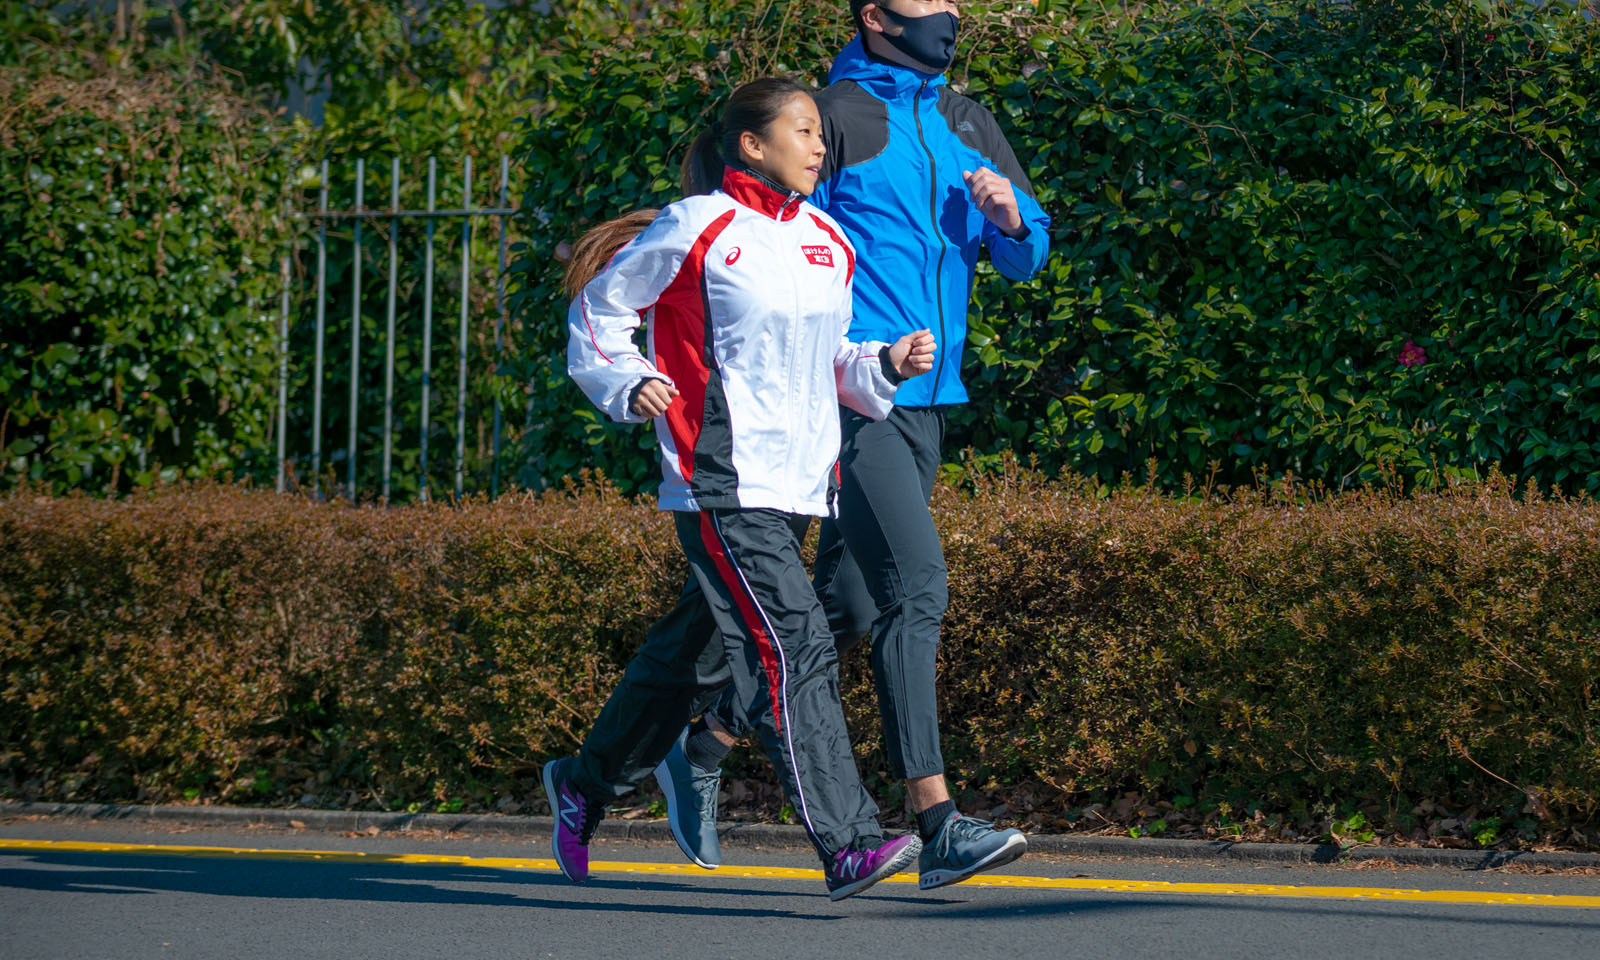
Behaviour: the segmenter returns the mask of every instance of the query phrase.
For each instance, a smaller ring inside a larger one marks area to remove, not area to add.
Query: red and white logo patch
[[[833,251],[831,247],[826,245],[807,245],[802,247],[802,251],[810,264],[834,267]]]

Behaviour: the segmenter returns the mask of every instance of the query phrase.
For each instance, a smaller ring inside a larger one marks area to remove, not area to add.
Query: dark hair
[[[641,208],[591,228],[577,242],[567,262],[563,280],[563,290],[568,299],[574,299],[621,248],[640,234],[652,223],[659,211],[651,208]]]
[[[707,194],[721,185],[724,166],[738,163],[740,155],[739,141],[743,132],[752,132],[763,138],[791,98],[798,94],[812,95],[808,86],[786,77],[768,77],[752,81],[737,88],[730,97],[722,113],[721,119],[697,137],[684,160],[681,170],[681,187],[684,195]]]

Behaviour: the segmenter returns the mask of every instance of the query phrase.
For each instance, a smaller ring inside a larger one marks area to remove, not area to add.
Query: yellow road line
[[[1521,893],[1338,886],[1311,886],[1235,883],[1205,883],[1042,877],[982,874],[962,886],[1159,894],[1356,899],[1385,902],[1423,902],[1460,904],[1600,908],[1600,896],[1525,894]],[[0,838],[0,851],[114,854],[335,863],[448,865],[498,869],[556,871],[556,861],[548,859],[274,849],[29,840]],[[821,870],[754,866],[724,866],[713,874],[689,864],[612,861],[591,861],[591,871],[606,873],[821,881]],[[915,875],[901,873],[889,882],[915,883]]]

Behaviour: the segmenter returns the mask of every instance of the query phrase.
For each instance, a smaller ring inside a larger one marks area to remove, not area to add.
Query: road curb
[[[1065,856],[1324,864],[1366,861],[1387,861],[1401,865],[1473,870],[1512,866],[1558,869],[1600,868],[1600,854],[1390,847],[1358,847],[1345,851],[1331,845],[1036,834],[1028,836],[1030,852]],[[531,842],[546,842],[552,827],[552,818],[536,816],[374,812],[204,806],[83,804],[21,802],[0,802],[0,818],[44,817],[74,820],[154,822],[198,826],[254,826],[298,827],[333,832],[361,832],[373,827],[385,832],[429,831],[526,839]],[[810,850],[810,842],[802,827],[773,824],[725,823],[718,833],[725,844]],[[604,819],[595,834],[598,839],[670,843],[673,838],[665,820]]]

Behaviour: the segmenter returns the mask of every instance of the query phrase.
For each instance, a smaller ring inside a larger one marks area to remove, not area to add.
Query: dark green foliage
[[[179,8],[133,9],[125,34],[117,38],[109,10],[64,6],[61,19],[25,5],[6,6],[0,52],[57,79],[121,81],[133,87],[182,76],[223,96],[234,90],[274,145],[253,152],[254,174],[273,187],[262,211],[276,223],[270,247],[238,280],[271,288],[256,303],[277,331],[279,257],[291,248],[278,216],[280,203],[304,212],[317,206],[316,161],[329,159],[332,208],[353,207],[355,161],[367,162],[366,207],[388,206],[390,157],[403,156],[401,204],[409,208],[425,207],[426,157],[437,155],[439,205],[462,206],[461,157],[474,157],[474,205],[498,206],[499,159],[541,76],[529,66],[548,18],[516,6],[490,11],[470,2],[433,3],[424,14],[401,3],[307,5],[276,0],[202,0]],[[468,489],[488,489],[493,400],[500,397],[513,438],[522,428],[525,385],[495,372],[497,220],[479,219],[473,233],[468,358],[466,469]],[[403,497],[417,488],[421,368],[423,227],[411,220],[401,227],[396,291],[395,492]],[[450,489],[454,467],[461,230],[454,220],[442,222],[436,238],[430,453],[433,489]],[[358,484],[365,492],[377,488],[381,463],[385,310],[388,283],[387,222],[370,220],[364,227]],[[329,230],[322,437],[324,470],[342,481],[345,475],[351,310],[352,224],[345,219]],[[302,223],[293,257],[287,452],[291,470],[308,482],[315,331],[315,249]],[[303,56],[313,67],[302,83],[328,92],[325,123],[269,118],[244,103],[284,103],[289,76]],[[220,469],[267,478],[275,472],[271,444],[252,443],[243,457],[162,460],[170,474],[203,475]],[[247,417],[265,429],[275,412],[276,366],[255,375],[260,390],[214,418]],[[192,143],[191,159],[213,148],[216,130],[186,127],[171,138]],[[109,475],[104,462],[86,481],[65,468],[59,481],[105,491]],[[137,438],[144,428],[122,421],[114,408],[92,424]],[[6,314],[7,343],[23,334],[9,332],[27,314]],[[195,435],[233,428],[196,421]],[[516,331],[506,330],[506,353],[516,354]],[[53,221],[62,211],[38,208],[37,217]],[[0,477],[0,486],[17,482],[17,468]],[[201,177],[228,174],[197,163]],[[90,381],[117,373],[94,366]],[[520,169],[512,168],[514,207]]]
[[[1079,805],[1125,793],[1181,804],[1162,816],[1181,832],[1185,800],[1247,806],[1314,835],[1358,808],[1383,831],[1403,831],[1414,804],[1521,823],[1501,840],[1590,837],[1599,812],[1600,640],[1600,511],[1592,502],[1519,497],[1504,480],[1408,497],[1379,489],[1328,497],[1287,484],[1234,496],[1167,497],[1144,487],[1110,495],[1015,473],[977,479],[966,493],[943,487],[934,500],[950,566],[952,603],[941,645],[940,702],[952,786],[1006,798],[1017,819],[1048,828]],[[0,500],[0,795],[62,800],[297,799],[302,791],[348,807],[468,800],[481,809],[502,795],[533,801],[539,762],[574,749],[648,625],[673,603],[685,573],[667,516],[601,486],[452,507],[356,508],[203,484],[109,501],[14,492]],[[894,807],[864,650],[844,661],[846,710],[869,783]]]
[[[1217,462],[1226,483],[1248,482],[1255,473],[1314,475],[1336,485],[1373,480],[1391,463],[1411,482],[1478,474],[1489,464],[1565,488],[1600,489],[1594,438],[1600,416],[1600,286],[1592,266],[1600,250],[1600,92],[1595,25],[1566,9],[1484,3],[1232,3],[1127,5],[1052,4],[1046,14],[975,2],[952,80],[997,114],[1056,224],[1053,258],[1037,280],[1015,286],[980,266],[965,368],[974,402],[952,411],[952,441],[987,457],[1008,451],[1110,480],[1154,462],[1158,483],[1170,488]],[[551,51],[549,97],[522,144],[524,164],[541,172],[524,201],[537,215],[517,271],[516,313],[528,329],[529,354],[518,373],[535,384],[525,480],[545,483],[581,465],[598,465],[632,490],[654,483],[649,437],[600,422],[562,375],[558,248],[598,220],[676,198],[676,165],[692,135],[734,84],[765,72],[788,71],[819,81],[849,30],[834,8],[702,0],[601,35],[580,24]]]
[[[1014,359],[1000,358],[995,419],[1028,425],[1018,447],[1108,478],[1155,459],[1164,483],[1220,460],[1227,480],[1239,483],[1256,470],[1368,482],[1386,462],[1422,481],[1489,465],[1571,488],[1600,489],[1593,439],[1600,414],[1600,299],[1593,264],[1600,247],[1600,96],[1595,28],[1580,16],[1442,3],[1405,5],[1206,4],[1120,39],[1079,31],[1038,44],[1045,67],[1026,87],[996,88],[1031,144],[1065,232],[1037,296],[992,290],[979,298],[1021,321],[997,330]],[[1044,137],[1028,117],[1048,118],[1056,134]]]
[[[275,383],[277,260],[288,239],[280,204],[285,160],[266,113],[237,98],[205,70],[93,75],[79,62],[58,53],[0,69],[0,386],[6,409],[0,424],[0,484],[9,486],[24,476],[59,490],[80,485],[111,492],[164,477],[212,475],[237,469],[267,451]]]

